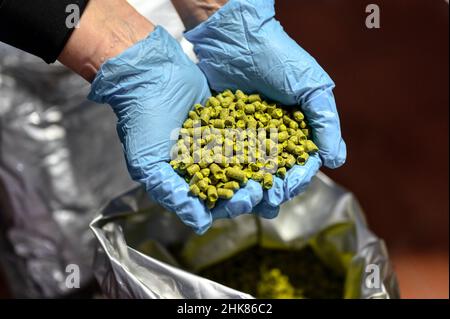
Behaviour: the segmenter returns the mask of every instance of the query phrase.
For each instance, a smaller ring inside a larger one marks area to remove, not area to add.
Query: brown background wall
[[[344,1],[324,0],[309,1],[277,1],[278,16],[288,33],[315,57],[330,74],[337,84],[335,92],[341,117],[344,136],[348,145],[348,161],[344,168],[325,172],[356,194],[367,213],[372,227],[392,245],[405,245],[424,249],[448,247],[448,114],[449,107],[448,90],[448,5],[442,0],[377,1],[381,10],[381,28],[368,30],[365,26],[365,7],[370,1],[348,0]]]
[[[334,171],[324,170],[331,177],[355,193],[367,214],[372,229],[387,242],[396,263],[403,288],[416,290],[403,291],[406,296],[448,296],[448,214],[449,210],[448,191],[448,149],[449,83],[448,4],[443,0],[386,0],[382,1],[340,0],[322,0],[308,1],[276,0],[278,18],[290,35],[314,56],[329,73],[337,84],[335,92],[341,117],[344,136],[348,146],[348,162],[344,167]],[[381,14],[381,29],[367,29],[365,25],[365,7],[371,3],[379,4]],[[415,284],[410,282],[419,277],[428,282],[425,287],[420,283]]]

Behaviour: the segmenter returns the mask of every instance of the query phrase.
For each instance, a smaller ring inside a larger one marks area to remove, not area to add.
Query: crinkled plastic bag
[[[67,265],[78,265],[80,276],[80,289],[94,281],[92,267],[94,239],[88,226],[101,206],[119,194],[136,185],[129,177],[115,126],[116,120],[112,110],[87,101],[85,97],[89,91],[89,84],[59,64],[49,66],[37,58],[0,43],[0,265],[6,276],[13,296],[23,298],[56,298],[81,291],[66,285]]]
[[[175,214],[168,212],[149,200],[147,194],[140,188],[134,189],[112,201],[90,225],[99,242],[94,271],[105,295],[116,298],[250,298],[253,297],[191,273],[226,259],[254,245],[275,249],[300,250],[309,244],[325,264],[345,274],[344,298],[399,298],[398,284],[390,263],[384,242],[373,234],[367,227],[362,210],[353,195],[340,187],[320,172],[305,193],[282,206],[280,215],[272,220],[261,219],[254,215],[245,215],[235,219],[216,221],[206,234],[199,236],[181,223]],[[187,269],[181,269],[182,263]],[[375,274],[380,277],[373,280]]]

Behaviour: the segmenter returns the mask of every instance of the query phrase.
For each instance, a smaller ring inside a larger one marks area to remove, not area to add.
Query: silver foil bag
[[[309,244],[323,263],[345,274],[344,298],[399,298],[399,291],[397,281],[389,260],[385,244],[368,229],[361,208],[353,195],[337,185],[320,172],[306,192],[282,206],[279,216],[271,221],[249,214],[230,220],[217,220],[206,234],[199,236],[181,223],[176,215],[151,202],[143,189],[136,188],[110,202],[90,225],[99,243],[95,260],[94,270],[105,296],[116,298],[254,298],[243,292],[237,291],[194,274],[198,270],[220,262],[254,245],[274,249],[299,250]]]
[[[127,173],[122,151],[115,128],[116,119],[109,107],[96,105],[86,100],[90,85],[61,65],[48,65],[39,59],[0,43],[0,265],[6,276],[13,296],[27,298],[45,297],[49,298],[60,297],[80,291],[66,284],[68,265],[75,265],[79,268],[80,289],[93,281],[92,264],[94,241],[89,225],[98,210],[111,199],[134,186]]]

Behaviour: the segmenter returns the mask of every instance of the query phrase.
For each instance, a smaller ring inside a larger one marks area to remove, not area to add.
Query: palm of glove
[[[261,93],[267,97],[284,105],[302,108],[312,129],[313,140],[320,148],[319,156],[312,156],[305,166],[295,166],[289,171],[285,180],[275,178],[273,189],[264,192],[264,200],[253,210],[264,217],[273,218],[278,214],[279,205],[304,191],[323,163],[330,168],[340,167],[346,160],[346,147],[341,135],[339,119],[332,91],[335,85],[327,74],[310,55],[288,36],[274,16],[274,0],[255,1],[251,0],[230,0],[227,4],[205,22],[186,34],[186,38],[192,42],[200,61],[199,66],[205,74],[213,90],[222,91],[228,88]]]

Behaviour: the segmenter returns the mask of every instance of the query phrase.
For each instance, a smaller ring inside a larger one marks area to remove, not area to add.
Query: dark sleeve
[[[89,0],[0,0],[0,41],[8,44],[37,56],[49,63],[55,62],[75,28],[66,27],[66,20],[73,11],[66,12],[66,8],[70,5],[78,5],[80,12],[80,17]]]

